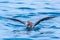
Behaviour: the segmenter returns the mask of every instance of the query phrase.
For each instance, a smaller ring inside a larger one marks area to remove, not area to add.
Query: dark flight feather
[[[11,18],[5,18],[8,19],[15,21],[20,22],[24,24],[26,23],[22,21],[17,19]]]
[[[54,18],[56,18],[54,16],[52,17],[46,17],[41,19],[37,21],[34,25],[35,26],[41,22],[47,20]]]

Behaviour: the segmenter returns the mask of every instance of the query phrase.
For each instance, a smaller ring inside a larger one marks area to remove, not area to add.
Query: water
[[[60,4],[59,0],[0,0],[0,40],[60,40]],[[30,20],[33,24],[40,19],[45,17],[49,17],[47,16],[59,16],[50,20],[44,21],[39,24],[36,26],[34,27],[39,27],[40,28],[37,32],[36,30],[34,31],[28,32],[24,29],[27,28],[22,24],[21,23],[6,19],[4,18],[7,17],[14,18],[23,20],[24,21]]]

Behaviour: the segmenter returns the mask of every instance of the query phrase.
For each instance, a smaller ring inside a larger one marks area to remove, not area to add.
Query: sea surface
[[[0,0],[0,40],[60,40],[60,0]],[[23,24],[19,22],[7,19],[5,18],[12,18],[21,20],[26,22],[27,21],[29,20],[30,21],[34,24],[35,23],[40,19],[47,17],[51,17],[52,16],[58,16],[56,18],[52,18],[52,19],[40,22],[39,24],[35,26],[36,28],[36,30],[39,26],[39,30],[26,31],[28,30],[26,30],[26,26]]]

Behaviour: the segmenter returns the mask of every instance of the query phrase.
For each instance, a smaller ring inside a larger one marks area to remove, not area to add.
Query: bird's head
[[[33,28],[33,26],[32,22],[28,21],[27,20],[26,26],[30,28]]]

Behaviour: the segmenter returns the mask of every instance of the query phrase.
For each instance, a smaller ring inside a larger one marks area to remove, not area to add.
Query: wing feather
[[[12,18],[5,18],[7,19],[15,21],[20,22],[24,24],[26,23],[24,21]]]
[[[54,18],[56,17],[54,16],[52,17],[46,17],[41,19],[37,21],[34,25],[35,26],[41,22],[47,20]]]

